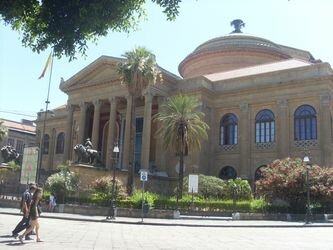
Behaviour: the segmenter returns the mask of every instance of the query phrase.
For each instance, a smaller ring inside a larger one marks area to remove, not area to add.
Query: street
[[[167,226],[143,225],[120,224],[110,223],[65,220],[44,218],[40,218],[40,234],[41,238],[44,242],[38,243],[34,240],[29,241],[25,241],[23,245],[18,241],[11,237],[11,232],[21,218],[20,216],[0,214],[0,249],[59,249],[63,250],[70,249],[157,249],[165,250],[178,249],[263,249],[312,249],[319,250],[333,249],[333,245],[332,228],[328,227],[297,228],[293,227],[281,228],[263,228],[243,227],[239,228],[207,227]]]

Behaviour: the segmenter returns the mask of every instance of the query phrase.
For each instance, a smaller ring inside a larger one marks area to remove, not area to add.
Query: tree
[[[161,107],[161,111],[153,118],[162,124],[161,125],[155,134],[163,139],[163,144],[165,148],[175,150],[176,155],[179,156],[179,170],[177,194],[178,199],[182,199],[183,185],[184,163],[184,156],[186,156],[190,150],[199,150],[201,147],[201,140],[208,138],[207,130],[210,128],[203,120],[205,114],[199,111],[200,103],[195,97],[179,94],[168,98],[166,102]]]
[[[142,92],[147,89],[150,85],[154,85],[158,79],[162,82],[162,76],[160,71],[157,65],[155,55],[148,50],[143,47],[138,47],[133,50],[128,52],[121,56],[125,57],[125,61],[118,64],[118,73],[120,74],[122,82],[127,85],[128,91],[132,99],[131,114],[131,144],[130,161],[131,163],[128,167],[128,181],[127,186],[129,194],[132,194],[133,189],[134,161],[135,135],[136,128],[136,124],[135,107],[137,99],[142,96]]]
[[[35,0],[4,0],[0,2],[0,18],[13,29],[21,33],[22,37],[22,44],[27,47],[38,53],[45,50],[51,46],[54,50],[54,54],[59,57],[63,55],[69,56],[70,60],[74,59],[77,52],[84,54],[88,47],[86,42],[91,41],[96,42],[98,37],[107,35],[108,31],[121,31],[128,32],[135,29],[138,25],[139,21],[146,16],[144,8],[145,0],[129,0],[125,1],[115,0],[92,0],[88,1],[84,0],[45,0],[41,1]],[[179,13],[179,4],[182,0],[150,0],[161,6],[168,20],[174,20]]]
[[[6,136],[7,132],[8,132],[6,128],[2,127],[3,121],[0,121],[0,142],[2,142],[3,138]]]

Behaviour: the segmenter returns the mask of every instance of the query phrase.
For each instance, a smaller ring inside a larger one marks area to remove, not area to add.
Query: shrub
[[[231,179],[227,181],[225,181],[217,177],[211,176],[199,175],[198,192],[198,197],[205,199],[211,199],[209,198],[218,199],[227,199],[246,200],[252,198],[252,193],[251,188],[247,180],[242,180],[241,178],[237,178],[234,180]],[[188,177],[184,177],[184,190],[188,191]],[[185,194],[190,194],[189,192]]]
[[[105,205],[109,204],[113,198],[112,195],[113,178],[110,176],[105,176],[95,180],[92,185],[94,192],[92,196],[92,200],[98,204]],[[125,197],[125,193],[123,187],[123,185],[121,181],[117,179],[115,179],[115,189],[114,191],[116,200],[122,199]]]
[[[133,195],[129,197],[128,197],[133,206],[133,208],[141,208],[142,204],[142,191],[140,190],[134,190]],[[148,203],[150,208],[154,208],[155,204],[155,201],[159,199],[160,197],[158,194],[150,192],[145,192],[144,194],[144,198],[143,198],[145,203]]]
[[[295,159],[288,158],[281,160],[276,160],[267,167],[262,170],[262,178],[256,182],[256,190],[258,194],[264,197],[273,204],[286,206],[290,208],[292,212],[304,212],[306,201],[306,167],[301,159]],[[333,168],[321,168],[314,164],[309,171],[309,179],[311,202],[315,203],[319,203],[323,206],[332,202],[332,194],[328,191],[333,185]]]
[[[60,171],[48,177],[45,184],[45,189],[50,192],[55,194],[56,200],[57,198],[58,203],[63,202],[64,204],[66,196],[78,190],[79,184],[79,179],[77,175],[73,172],[72,173],[69,169],[70,162],[68,162],[67,165],[60,165],[56,168]]]

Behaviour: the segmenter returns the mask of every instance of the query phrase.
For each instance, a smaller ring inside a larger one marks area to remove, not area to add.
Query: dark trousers
[[[12,230],[13,235],[15,235],[22,231],[23,230],[29,227],[30,225],[30,219],[25,217],[24,215],[22,219],[23,220],[21,220],[13,231]],[[29,235],[31,234],[30,232]]]

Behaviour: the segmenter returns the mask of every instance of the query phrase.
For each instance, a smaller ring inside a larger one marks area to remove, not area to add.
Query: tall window
[[[219,178],[223,179],[224,180],[235,179],[237,177],[237,173],[235,169],[233,167],[229,166],[226,166],[222,168],[219,174]]]
[[[141,158],[142,144],[143,126],[143,119],[141,116],[140,118],[136,118],[136,125],[135,144],[134,161],[134,165],[135,173],[138,173],[141,167]]]
[[[275,140],[275,118],[273,112],[269,110],[265,109],[266,110],[261,110],[256,116],[255,120],[256,130],[256,135],[255,139],[256,143],[261,143],[274,142]]]
[[[42,150],[43,154],[48,154],[49,150],[49,135],[47,134],[45,134],[43,138],[43,148]]]
[[[64,152],[64,150],[65,136],[64,132],[60,132],[62,133],[59,133],[57,137],[56,148],[56,154],[63,154]]]
[[[23,153],[24,146],[24,142],[21,140],[17,140],[16,143],[16,151],[19,153]]]
[[[317,126],[316,111],[312,106],[308,105],[302,105],[296,109],[294,116],[294,133],[295,140],[312,140],[317,139]]]
[[[228,145],[237,144],[238,142],[238,121],[237,117],[233,114],[225,114],[221,120],[220,125],[220,144],[223,145]]]

